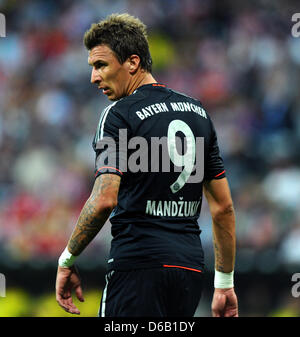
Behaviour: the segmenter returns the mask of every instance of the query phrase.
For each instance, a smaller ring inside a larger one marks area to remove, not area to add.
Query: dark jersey
[[[161,84],[142,85],[132,94],[113,103],[102,112],[93,144],[96,155],[95,177],[108,173],[120,175],[121,179],[117,205],[110,217],[112,238],[108,269],[124,270],[160,266],[181,266],[187,268],[203,269],[204,257],[200,237],[200,230],[197,221],[200,214],[202,199],[202,184],[204,180],[219,179],[225,176],[223,162],[220,156],[215,129],[210,118],[199,101],[170,89]]]

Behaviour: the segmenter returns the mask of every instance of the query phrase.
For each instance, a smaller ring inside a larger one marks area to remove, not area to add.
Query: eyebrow
[[[102,60],[97,60],[94,62],[90,62],[88,59],[88,64],[91,66],[95,66],[103,64],[107,64],[108,63]]]

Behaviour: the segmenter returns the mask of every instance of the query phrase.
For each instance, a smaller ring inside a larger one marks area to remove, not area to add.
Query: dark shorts
[[[99,312],[99,317],[193,317],[201,297],[203,278],[203,273],[179,268],[160,267],[160,268],[141,269],[128,271],[111,271],[106,276],[106,285],[102,297]]]

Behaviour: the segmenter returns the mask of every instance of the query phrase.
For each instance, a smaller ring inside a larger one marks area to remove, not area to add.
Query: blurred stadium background
[[[240,316],[300,316],[300,300],[291,295],[293,273],[300,272],[300,116],[300,40],[291,36],[292,14],[300,11],[299,2],[287,0],[236,1],[198,0],[90,0],[34,1],[0,0],[0,12],[6,15],[7,37],[0,39],[0,262],[0,272],[6,276],[6,297],[0,298],[0,316],[70,316],[56,305],[54,290],[57,260],[65,246],[80,211],[93,186],[94,154],[91,145],[100,110],[110,102],[90,84],[90,69],[87,63],[87,53],[82,42],[83,33],[91,24],[114,12],[127,12],[138,17],[148,25],[151,51],[154,62],[154,76],[158,81],[201,100],[213,119],[217,130],[236,209],[237,231],[236,291],[239,295]],[[105,266],[110,244],[110,228],[108,222],[95,240],[80,257],[78,261],[87,302],[79,305],[83,315],[96,316],[104,283]],[[207,264],[206,285],[196,316],[210,316],[210,304],[213,287],[213,249],[211,239],[211,222],[206,202],[204,203],[200,223]]]

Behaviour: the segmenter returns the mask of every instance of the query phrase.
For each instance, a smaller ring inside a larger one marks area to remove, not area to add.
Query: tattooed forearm
[[[232,271],[234,267],[235,257],[235,219],[233,207],[229,207],[228,209],[214,217],[213,222],[213,239],[215,258],[215,269],[221,272],[228,272]]]
[[[86,203],[82,210],[75,228],[69,241],[68,246],[69,250],[72,254],[76,256],[80,254],[83,250],[97,234],[100,230],[106,221],[110,213],[111,212],[103,212],[103,211],[99,214],[95,206],[95,202],[94,202],[89,199]]]
[[[68,243],[68,249],[73,255],[78,256],[93,239],[98,233],[108,218],[116,202],[120,183],[120,176],[109,174],[105,174],[96,179],[91,195],[85,204],[81,212],[74,230]]]
[[[221,272],[224,272],[224,267],[223,263],[224,263],[222,258],[222,254],[221,254],[217,243],[215,237],[213,237],[214,250],[215,256],[215,269]]]
[[[235,233],[235,214],[232,200],[228,183],[226,177],[219,180],[214,179],[204,182],[204,193],[208,202],[213,222],[213,241],[215,256],[215,269],[221,272],[227,273],[233,271],[235,260],[235,244],[236,240]]]

